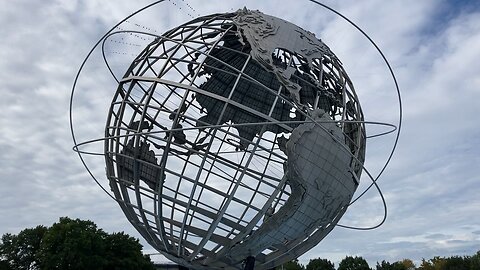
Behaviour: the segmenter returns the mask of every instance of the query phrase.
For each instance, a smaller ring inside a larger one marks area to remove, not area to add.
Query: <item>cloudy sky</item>
[[[408,258],[417,261],[435,256],[470,255],[480,249],[480,127],[478,117],[480,111],[480,0],[392,0],[324,1],[340,11],[365,30],[377,43],[389,60],[398,78],[402,93],[404,114],[401,138],[393,160],[379,182],[388,203],[388,219],[382,227],[371,231],[359,231],[337,228],[320,244],[299,259],[304,265],[311,258],[322,257],[337,262],[347,255],[361,255],[372,265],[384,259],[392,261]],[[41,224],[50,225],[62,216],[92,220],[108,232],[121,231],[139,237],[114,201],[108,198],[88,175],[73,150],[68,117],[70,92],[75,75],[84,57],[99,38],[123,17],[152,1],[44,0],[3,0],[0,4],[0,194],[0,234],[12,233]],[[309,1],[238,1],[170,0],[122,25],[126,29],[141,29],[162,32],[190,18],[214,12],[234,10],[245,5],[289,20],[315,33],[342,59],[358,91],[367,120],[397,123],[398,105],[392,80],[378,54],[366,40],[348,24]],[[80,139],[93,139],[101,136],[106,114],[105,101],[112,97],[113,90],[101,87],[109,79],[97,50],[86,69],[74,108]],[[378,195],[373,190],[350,208],[341,223],[347,225],[363,226],[374,225],[384,214]],[[367,166],[376,174],[388,155],[393,140],[392,136],[370,141]],[[128,44],[106,43],[113,63],[121,69],[122,60],[128,59],[145,40],[133,39]],[[102,160],[91,159],[92,168],[104,182]],[[359,191],[369,183],[366,177]],[[154,252],[146,243],[145,252]]]

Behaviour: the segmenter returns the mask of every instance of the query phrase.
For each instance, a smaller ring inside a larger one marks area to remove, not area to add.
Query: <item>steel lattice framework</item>
[[[128,217],[147,240],[162,251],[186,258],[187,263],[198,262],[225,268],[232,262],[215,259],[259,228],[269,209],[281,209],[291,194],[291,188],[282,168],[287,159],[283,143],[295,127],[307,123],[315,123],[311,112],[317,109],[324,110],[346,136],[342,143],[349,146],[351,167],[356,168],[355,178],[359,178],[364,155],[365,139],[362,113],[352,85],[340,63],[333,54],[327,54],[311,63],[313,69],[307,70],[305,60],[300,54],[279,48],[273,52],[276,66],[290,66],[296,68],[292,79],[302,87],[299,101],[292,98],[273,73],[268,71],[250,56],[251,45],[239,42],[237,27],[232,21],[233,14],[219,14],[199,18],[170,31],[149,44],[134,61],[121,81],[112,103],[106,128],[105,154],[111,187]],[[310,242],[315,244],[329,232],[346,208],[347,202],[309,235],[284,244],[296,250],[305,250],[304,239],[314,235]],[[258,262],[273,266],[276,260],[286,261],[299,252],[285,253],[280,247],[268,246],[263,260],[256,253]],[[231,254],[234,265],[245,258]],[[290,234],[285,232],[282,237],[289,240]]]

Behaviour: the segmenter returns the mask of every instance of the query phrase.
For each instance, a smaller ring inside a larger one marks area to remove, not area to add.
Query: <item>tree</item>
[[[9,269],[7,268],[1,268],[7,265],[12,269],[25,270],[30,270],[39,269],[38,265],[38,261],[36,257],[36,253],[40,247],[40,243],[47,230],[46,226],[38,226],[36,227],[22,230],[18,235],[4,234],[2,237],[0,245],[0,254],[2,261],[0,269]]]
[[[470,258],[470,269],[472,270],[476,269],[480,269],[480,251],[476,251],[478,252]]]
[[[445,270],[470,270],[470,257],[453,256],[445,259],[445,264],[444,266]]]
[[[402,259],[404,260],[397,262],[404,266],[406,270],[415,270],[416,268],[416,267],[413,261],[409,259]]]
[[[49,228],[42,226],[21,231],[18,235],[4,234],[1,239],[0,246],[0,270],[41,270],[60,269],[71,270],[82,269],[105,270],[153,270],[154,266],[149,257],[143,255],[141,251],[142,247],[138,240],[123,233],[109,234],[98,228],[93,222],[67,218],[60,218],[59,222],[54,224]]]
[[[153,264],[148,256],[144,256],[141,251],[142,247],[138,240],[122,232],[108,235],[106,239],[106,258],[111,258],[107,260],[105,265],[104,270],[135,270],[139,269],[146,270],[155,270]]]
[[[298,259],[294,259],[294,260],[288,262],[284,264],[280,267],[277,267],[277,269],[290,270],[304,270],[304,269],[303,265],[299,264]]]
[[[2,265],[6,264],[11,267],[15,267],[18,265],[16,265],[19,260],[16,255],[18,253],[16,248],[17,242],[17,236],[7,233],[2,236],[0,246],[0,251],[1,257],[0,257],[2,264]]]
[[[370,268],[367,262],[364,258],[355,256],[356,257],[349,256],[347,256],[340,262],[338,270],[370,270]]]
[[[330,261],[326,259],[322,259],[318,258],[316,259],[310,260],[307,266],[306,265],[306,270],[335,270],[334,264]]]
[[[408,263],[404,263],[405,260],[392,263],[387,262],[384,260],[383,260],[380,265],[377,261],[376,270],[412,270],[405,265]],[[415,268],[411,269],[414,270]],[[409,263],[408,265],[410,265]]]
[[[376,270],[392,270],[393,268],[393,267],[391,263],[384,260],[381,261],[383,262],[379,263],[377,261]]]
[[[446,262],[445,258],[444,258],[437,256],[433,257],[435,258],[430,259],[431,265],[432,265],[434,270],[445,270],[445,266]]]
[[[416,270],[435,270],[434,266],[433,266],[429,260],[424,260],[426,259],[422,258],[422,261],[418,269]]]
[[[102,270],[106,259],[103,255],[105,252],[105,243],[106,233],[101,230],[91,221],[85,221],[78,219],[73,220],[63,216],[58,223],[54,223],[44,236],[38,254],[38,258],[42,269],[52,269],[79,270],[83,269]]]
[[[0,260],[0,270],[14,270],[7,261],[3,260]]]

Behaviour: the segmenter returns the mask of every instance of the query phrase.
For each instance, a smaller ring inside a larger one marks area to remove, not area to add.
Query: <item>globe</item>
[[[363,113],[352,83],[340,61],[330,49],[312,33],[285,20],[247,9],[234,12],[208,15],[194,19],[166,32],[147,45],[126,70],[111,103],[105,129],[104,152],[108,181],[113,194],[129,221],[150,244],[172,261],[194,269],[240,269],[247,259],[254,260],[256,269],[269,269],[299,256],[318,244],[335,226],[346,210],[359,183],[365,157],[366,138]]]

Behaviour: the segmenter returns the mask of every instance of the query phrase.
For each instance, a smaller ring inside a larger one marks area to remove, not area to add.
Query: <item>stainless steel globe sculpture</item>
[[[194,269],[242,269],[247,258],[255,258],[255,269],[270,269],[301,255],[319,243],[335,226],[347,209],[359,184],[365,158],[366,136],[364,116],[353,85],[340,61],[330,49],[312,33],[284,20],[245,8],[236,12],[215,14],[199,17],[155,37],[134,60],[120,79],[109,109],[103,142],[107,177],[113,195],[128,219],[148,243],[172,261]]]
[[[200,17],[169,31],[148,45],[133,62],[121,80],[111,105],[105,132],[105,157],[110,185],[126,216],[149,243],[174,261],[197,268],[237,268],[248,255],[256,258],[257,268],[271,268],[302,253],[323,238],[335,225],[346,209],[358,184],[365,152],[365,134],[362,112],[352,84],[340,62],[327,46],[312,34],[286,21],[259,12],[244,9],[237,12]]]

